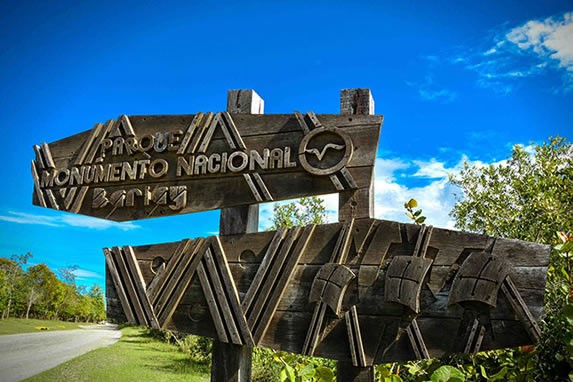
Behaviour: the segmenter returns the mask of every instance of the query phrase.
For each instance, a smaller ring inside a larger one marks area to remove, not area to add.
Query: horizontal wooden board
[[[91,130],[48,144],[35,146],[36,158],[31,165],[34,184],[33,203],[40,206],[117,221],[126,221],[230,207],[321,194],[370,188],[382,117],[353,115],[315,115],[311,111],[307,114],[252,115],[221,113],[201,113],[177,116],[122,116],[118,119],[96,124]]]
[[[184,285],[170,287],[184,292],[173,293],[175,310],[158,325],[174,330],[222,339],[224,325],[247,323],[255,345],[349,361],[356,360],[357,349],[367,364],[418,358],[411,341],[424,344],[429,356],[435,357],[458,352],[483,350],[528,344],[537,341],[538,325],[542,312],[549,246],[481,235],[373,219],[359,219],[354,221],[277,231],[206,238],[200,246],[197,239],[178,242],[124,248],[125,254],[133,252],[148,293],[155,293],[158,281],[178,278],[173,261],[195,264],[185,269]],[[117,298],[116,283],[108,276],[108,314],[117,320],[126,319],[119,315],[121,301]],[[421,256],[429,266],[427,273],[413,273],[406,269]],[[195,275],[194,267],[204,263],[213,269],[209,277]],[[475,284],[470,290],[462,293],[456,289],[467,284],[461,277],[469,278]],[[308,347],[309,328],[314,328],[318,336],[315,345]],[[409,296],[388,292],[388,285],[399,285]],[[222,313],[221,306],[241,304],[241,309]],[[208,295],[225,283],[228,287],[217,297]],[[412,292],[420,311],[413,310]],[[474,335],[470,330],[474,325],[478,329]],[[353,319],[344,317],[353,311]],[[115,279],[136,279],[122,276]],[[353,339],[351,352],[349,334]],[[499,262],[503,267],[492,267]]]

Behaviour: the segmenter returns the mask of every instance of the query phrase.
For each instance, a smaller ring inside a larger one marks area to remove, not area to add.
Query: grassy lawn
[[[0,320],[0,335],[22,333],[35,332],[43,330],[62,330],[79,329],[79,324],[61,321],[48,320],[28,319],[8,318],[10,319]]]
[[[192,363],[184,353],[178,351],[176,347],[146,336],[142,328],[127,327],[122,330],[122,337],[116,344],[87,353],[63,364],[26,380],[28,382],[67,381],[96,381],[100,382],[135,381],[139,382],[148,381],[179,381],[194,382],[210,380],[210,372],[205,368]]]

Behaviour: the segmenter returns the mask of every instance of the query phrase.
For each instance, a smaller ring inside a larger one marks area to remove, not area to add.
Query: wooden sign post
[[[344,191],[339,194],[339,211],[338,209],[339,222],[349,222],[353,219],[366,218],[374,218],[374,181],[372,180],[370,187],[357,190],[348,191]],[[375,104],[370,89],[346,89],[341,91],[340,100],[340,113],[344,115],[374,115],[375,111]],[[368,382],[374,382],[375,378],[374,373],[374,368],[371,366],[357,366],[347,361],[337,361],[337,378],[341,381]]]
[[[333,115],[300,114],[263,115],[263,101],[253,90],[229,91],[227,112],[174,116],[121,116],[77,135],[53,143],[36,146],[32,170],[35,185],[33,202],[41,206],[119,221],[139,219],[221,208],[220,236],[184,240],[172,243],[105,248],[107,317],[117,320],[214,338],[212,382],[251,380],[251,351],[254,345],[337,360],[337,381],[374,381],[373,364],[519,346],[537,342],[550,247],[533,243],[374,219],[373,188],[374,165],[382,117],[374,115],[374,102],[368,89],[348,89],[341,92],[341,114]],[[258,233],[258,203],[334,192],[340,193],[339,222]]]
[[[215,339],[213,343],[211,377],[212,381],[247,382],[251,381],[252,347],[224,342]],[[220,236],[257,232],[259,220],[259,204],[251,204],[242,206],[225,208],[221,210],[220,225]],[[228,92],[227,111],[232,114],[264,114],[264,102],[254,90],[232,90]]]

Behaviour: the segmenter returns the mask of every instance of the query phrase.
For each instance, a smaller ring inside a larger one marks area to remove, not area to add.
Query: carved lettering
[[[112,182],[116,182],[121,180],[121,175],[122,163],[113,163],[108,169],[108,181]]]
[[[103,208],[111,205],[114,208],[135,207],[138,200],[142,200],[144,206],[149,206],[153,205],[160,206],[167,206],[172,210],[180,210],[186,207],[187,203],[187,186],[158,186],[152,189],[150,186],[136,187],[128,189],[123,189],[117,190],[110,194],[103,188],[94,188],[92,203],[92,209],[98,209]]]
[[[283,167],[283,152],[280,148],[276,148],[271,150],[270,157],[270,168],[272,169],[279,168],[279,169]]]
[[[109,200],[107,198],[107,193],[105,189],[101,188],[95,188],[93,192],[92,208],[96,209],[105,207],[109,204]]]
[[[62,169],[58,170],[54,180],[56,186],[62,186],[66,185],[69,180],[70,176],[70,170],[68,169]]]
[[[161,178],[170,172],[170,163],[168,159],[158,158],[153,160],[147,159],[109,163],[88,164],[65,169],[43,169],[40,178],[40,187],[45,188],[92,185],[91,184],[113,183],[128,181],[145,180],[148,176],[155,179]],[[180,177],[184,176],[188,177],[231,172],[254,171],[297,167],[297,163],[291,159],[291,147],[257,150],[228,152],[182,156],[177,156],[175,176]],[[133,136],[124,140],[122,137],[104,140],[102,147],[108,147],[112,154],[133,153],[135,149],[141,151],[150,150],[153,145],[156,150],[168,151],[170,143],[174,149],[181,139],[182,133],[161,135],[161,141],[158,134],[154,135],[145,135],[141,139],[139,144]]]
[[[168,163],[166,160],[162,159],[157,159],[153,161],[149,167],[149,174],[154,178],[158,178],[166,174],[168,170]]]
[[[43,170],[41,176],[40,187],[43,188],[49,187],[53,187],[54,181],[57,171],[55,170]]]
[[[168,137],[165,135],[159,132],[158,131],[155,135],[155,141],[153,146],[155,151],[159,153],[163,152],[167,149],[168,145]]]
[[[122,165],[121,177],[121,181],[125,181],[126,179],[135,180],[137,176],[137,162],[134,163],[133,166],[128,162],[123,162]]]
[[[179,210],[185,207],[187,203],[187,186],[170,186],[169,189],[169,197],[175,204],[169,206],[170,209],[175,210]]]
[[[138,196],[143,196],[143,192],[139,189],[135,188],[131,189],[126,192],[126,204],[125,202],[126,207],[134,207],[135,205],[135,197]]]
[[[84,171],[85,173],[85,169],[83,166],[80,173],[80,168],[74,166],[71,170],[69,185],[80,184],[82,184],[83,176]]]
[[[284,150],[284,168],[293,168],[297,166],[296,162],[292,161],[291,160],[291,148],[289,147],[285,147]]]
[[[261,154],[255,150],[251,150],[250,155],[250,160],[249,169],[252,171],[256,170],[255,169],[255,164],[259,166],[261,169],[266,170],[268,167],[268,165],[270,153],[269,149],[264,149],[263,152],[263,156],[259,155]]]
[[[220,171],[221,167],[220,163],[221,157],[219,154],[215,153],[211,155],[210,154],[208,161],[208,169],[209,173],[215,173]]]
[[[208,160],[207,156],[203,155],[198,155],[195,160],[194,174],[206,174],[207,170],[207,166]]]
[[[178,130],[172,133],[167,133],[168,135],[168,151],[177,151],[179,148],[182,135],[183,137],[183,132],[182,130]]]
[[[136,152],[138,151],[137,141],[135,137],[130,137],[125,140],[125,147],[128,155],[132,155]]]
[[[141,160],[140,162],[139,160],[140,168],[140,172],[139,179],[144,179],[146,174],[147,174],[147,170],[150,163],[150,161],[148,160]]]
[[[189,176],[193,174],[194,156],[189,156],[189,160],[187,160],[183,157],[179,156],[181,157],[178,157],[177,162],[176,175],[179,177],[183,175],[183,170],[185,173],[185,175]]]
[[[247,154],[241,151],[236,151],[230,154],[228,160],[228,167],[230,171],[235,172],[243,171],[247,166],[249,161],[249,158]],[[235,158],[237,158],[237,161],[235,161]]]
[[[221,156],[221,173],[226,173],[227,167],[228,158],[228,154],[227,152],[223,152]]]
[[[100,183],[106,181],[107,181],[107,177],[108,171],[104,171],[104,166],[100,165],[95,165],[94,168],[95,168],[94,183]]]
[[[112,155],[122,155],[123,153],[123,148],[125,144],[125,142],[123,138],[121,137],[117,137],[116,139],[115,137],[113,144]]]
[[[150,149],[154,147],[155,141],[154,135],[148,134],[150,135],[145,135],[141,137],[138,143],[139,150],[142,152],[146,152],[150,150]]]
[[[125,190],[119,190],[112,193],[109,199],[109,202],[115,207],[123,207],[125,206],[126,192]]]

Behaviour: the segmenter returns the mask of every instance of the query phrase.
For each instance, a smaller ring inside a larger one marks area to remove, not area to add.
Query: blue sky
[[[31,204],[33,185],[30,170],[34,144],[55,141],[89,129],[96,123],[125,114],[192,114],[198,111],[224,111],[228,89],[255,89],[265,101],[266,114],[311,110],[317,113],[338,113],[341,88],[369,87],[376,101],[376,113],[386,116],[379,145],[376,174],[376,215],[380,218],[405,221],[402,204],[412,196],[418,199],[431,225],[452,227],[448,214],[454,202],[454,188],[447,183],[447,174],[457,172],[465,159],[473,163],[493,163],[508,157],[514,144],[528,145],[558,134],[571,139],[573,115],[573,4],[569,1],[520,2],[516,1],[412,2],[360,1],[284,2],[142,2],[3,2],[0,8],[0,122],[4,160],[0,173],[3,184],[0,201],[0,256],[33,252],[32,263],[46,263],[54,269],[76,264],[79,284],[104,283],[104,260],[101,247],[157,243],[213,234],[218,230],[219,211],[119,224],[35,207]],[[269,222],[271,204],[261,208],[261,229]],[[336,195],[325,199],[336,221]]]

